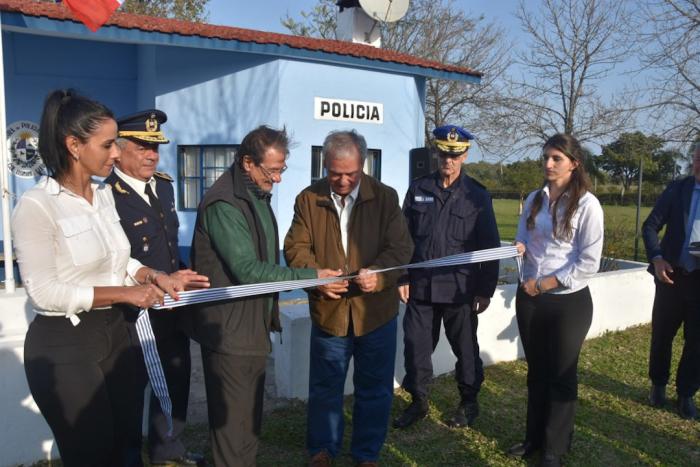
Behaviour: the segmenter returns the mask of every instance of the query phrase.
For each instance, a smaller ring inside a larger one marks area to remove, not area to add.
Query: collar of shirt
[[[60,184],[58,181],[51,177],[45,176],[38,182],[37,186],[41,187],[45,190],[47,194],[56,196],[63,192],[69,196],[80,197],[66,187]],[[91,183],[91,186],[94,193],[98,189],[103,188],[103,184],[96,182],[94,179]]]
[[[547,206],[549,206],[550,192],[549,186],[550,185],[546,184],[545,185],[542,189],[543,194],[547,196],[546,197],[547,201],[548,201]],[[566,197],[570,196],[569,190],[565,190],[560,196],[561,197]]]
[[[336,193],[331,189],[331,197],[337,209],[341,209],[345,207],[353,205],[357,199],[359,191],[360,186],[360,182],[358,182],[357,186],[347,195],[344,197]]]
[[[156,179],[152,176],[147,182],[135,178],[126,174],[115,166],[114,170],[117,176],[119,177],[133,189],[146,203],[150,205],[149,199],[145,192],[146,184],[150,184],[152,190],[157,198],[156,189]]]

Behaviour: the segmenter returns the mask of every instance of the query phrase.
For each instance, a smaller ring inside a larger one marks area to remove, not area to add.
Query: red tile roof
[[[143,31],[190,36],[285,46],[297,49],[304,49],[308,50],[421,67],[447,72],[482,77],[481,73],[468,68],[444,64],[397,52],[343,41],[319,39],[281,34],[233,27],[212,25],[171,19],[167,19],[117,12],[105,24],[127,29],[135,29]],[[27,16],[42,17],[57,20],[77,21],[68,8],[62,4],[24,0],[0,0],[0,11],[19,13]]]

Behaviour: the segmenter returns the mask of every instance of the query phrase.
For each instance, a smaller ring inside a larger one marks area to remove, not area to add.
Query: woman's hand
[[[521,288],[524,292],[530,296],[535,296],[539,294],[540,293],[537,288],[537,283],[536,279],[532,278],[533,279],[528,279],[521,284]]]
[[[118,301],[135,306],[142,309],[146,309],[158,304],[163,304],[164,292],[158,287],[153,284],[146,284],[136,286],[124,287],[124,299]]]
[[[526,251],[526,246],[521,242],[517,242],[518,241],[514,242],[514,244],[517,248],[518,253],[521,257],[522,256],[524,255]]]

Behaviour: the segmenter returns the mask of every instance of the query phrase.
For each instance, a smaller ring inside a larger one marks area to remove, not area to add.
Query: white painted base
[[[6,295],[0,290],[0,408],[0,467],[31,463],[44,459],[48,460],[57,458],[57,451],[49,429],[29,394],[23,367],[23,344],[28,324],[34,318],[23,289],[18,289],[14,294]],[[654,290],[652,277],[644,270],[645,264],[621,262],[622,270],[597,275],[590,283],[594,304],[594,318],[588,337],[595,337],[609,330],[617,330],[650,321]],[[281,316],[284,332],[273,339],[274,376],[278,397],[307,399],[308,388],[310,320],[306,303],[282,306]],[[499,286],[488,310],[481,315],[478,333],[482,358],[486,365],[521,358],[523,354],[514,313],[514,300],[516,285]],[[443,334],[433,357],[434,373],[438,375],[453,371],[455,359]],[[395,379],[396,387],[404,377],[403,356],[403,330],[399,324]],[[344,388],[347,395],[352,392],[352,365]],[[193,360],[193,371],[196,376],[201,373],[201,360],[196,356]],[[203,385],[199,384],[202,394],[190,399],[204,405]],[[404,316],[402,305],[399,320]]]
[[[645,270],[647,264],[630,262],[619,262],[621,270],[597,274],[590,284],[594,307],[593,321],[587,338],[597,337],[607,331],[624,329],[631,326],[650,322],[654,291],[653,277]],[[273,343],[273,356],[275,360],[275,380],[278,397],[306,399],[308,394],[310,319],[306,303],[281,307],[281,320],[284,331],[281,339]],[[514,283],[498,287],[488,310],[479,316],[478,336],[482,360],[485,365],[522,358],[524,354],[520,341],[515,314],[515,295],[517,287]],[[453,371],[456,360],[442,329],[439,343],[433,355],[434,375],[440,375]],[[402,321],[405,308],[400,306],[395,373],[395,387],[399,386],[405,374],[403,354],[403,336]],[[345,394],[352,394],[352,362],[345,385]]]

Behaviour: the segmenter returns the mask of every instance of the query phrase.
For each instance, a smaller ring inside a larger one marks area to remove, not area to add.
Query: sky
[[[210,0],[208,4],[209,23],[247,28],[270,32],[289,33],[282,25],[280,20],[288,14],[294,18],[301,19],[300,11],[311,11],[318,1],[313,0]],[[510,41],[517,46],[528,42],[527,35],[522,32],[519,21],[515,16],[515,12],[519,4],[519,0],[454,0],[453,5],[462,9],[471,16],[483,16],[485,21],[489,22],[493,21],[503,27]],[[633,67],[628,63],[617,68],[604,82],[599,83],[603,95],[622,89],[630,81],[630,76],[622,71]],[[541,0],[525,0],[525,4],[535,6],[540,4]],[[481,159],[479,150],[471,152],[478,153],[469,159],[473,161]],[[600,147],[596,145],[590,145],[592,150],[598,154]],[[517,68],[510,71],[518,73]]]
[[[299,17],[299,11],[310,11],[318,2],[313,0],[210,0],[208,4],[209,23],[216,24],[241,27],[266,31],[284,33],[288,32],[280,25],[280,19],[287,14],[293,17]],[[519,32],[519,26],[513,15],[519,0],[457,0],[453,4],[477,15],[483,14],[487,19],[496,19],[510,30]]]

